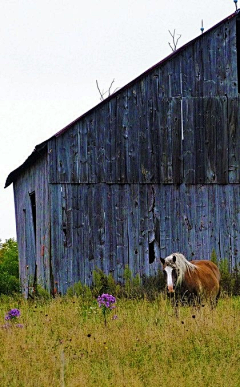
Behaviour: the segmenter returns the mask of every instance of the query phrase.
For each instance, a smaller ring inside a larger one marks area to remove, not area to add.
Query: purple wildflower
[[[103,295],[99,296],[97,300],[98,302],[99,307],[104,307],[111,310],[115,308],[115,306],[116,298],[114,296],[107,294],[101,294]]]
[[[13,320],[19,317],[20,317],[20,311],[17,309],[11,309],[7,314],[5,317],[5,320]]]
[[[110,312],[111,310],[115,308],[116,299],[114,296],[107,294],[103,294],[97,298],[98,304],[99,306],[102,310],[104,318],[105,325],[106,327],[107,322],[106,318],[106,314]]]

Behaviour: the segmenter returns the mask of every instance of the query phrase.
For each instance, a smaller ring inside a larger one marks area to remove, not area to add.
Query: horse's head
[[[165,277],[166,275],[167,289],[169,293],[174,293],[175,289],[178,279],[179,274],[179,270],[177,266],[177,259],[176,255],[173,254],[165,258],[160,258],[161,262],[163,266],[163,270]]]

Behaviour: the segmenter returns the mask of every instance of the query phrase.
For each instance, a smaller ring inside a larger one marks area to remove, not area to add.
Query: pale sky
[[[4,190],[5,181],[9,173],[22,164],[31,153],[36,145],[47,139],[101,101],[96,85],[97,79],[102,90],[107,90],[112,80],[115,79],[113,88],[120,88],[170,54],[171,50],[168,44],[171,40],[168,30],[181,34],[178,48],[200,34],[201,20],[203,19],[205,31],[235,11],[234,0],[89,0],[0,0],[0,132],[1,136],[0,147],[0,239],[3,241],[16,235],[13,193],[13,185]]]

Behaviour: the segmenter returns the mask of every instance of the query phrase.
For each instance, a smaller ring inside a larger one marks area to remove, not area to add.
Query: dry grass
[[[189,307],[180,308],[177,316],[166,300],[160,297],[156,302],[129,300],[118,300],[116,312],[118,318],[113,321],[110,315],[106,328],[96,302],[83,303],[79,298],[59,298],[46,302],[30,302],[6,298],[1,300],[0,311],[0,325],[5,326],[4,316],[10,308],[18,308],[22,311],[19,323],[23,323],[23,327],[0,328],[0,383],[1,387],[46,387],[54,386],[67,387],[90,387],[125,386],[129,387],[150,386],[195,386],[202,387],[211,386],[236,387],[240,386],[240,323],[240,298],[221,299],[215,311],[206,306],[196,310]]]

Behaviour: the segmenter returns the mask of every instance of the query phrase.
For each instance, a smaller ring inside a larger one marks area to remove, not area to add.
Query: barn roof
[[[17,179],[20,174],[40,158],[47,150],[47,144],[51,139],[59,137],[63,134],[71,127],[77,122],[84,117],[89,114],[95,109],[106,103],[111,99],[115,97],[123,91],[136,83],[143,78],[149,73],[156,68],[164,64],[169,60],[180,54],[183,51],[198,40],[202,38],[202,34],[201,34],[178,49],[153,66],[130,82],[111,95],[82,115],[73,121],[48,139],[41,143],[37,145],[29,157],[25,161],[25,162],[9,174],[5,184],[5,188],[6,188]],[[238,10],[212,27],[203,34],[204,35],[209,33],[223,23],[235,17],[239,14],[240,10]]]

